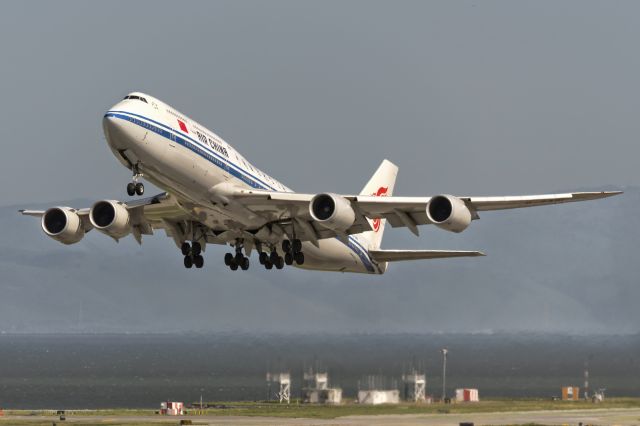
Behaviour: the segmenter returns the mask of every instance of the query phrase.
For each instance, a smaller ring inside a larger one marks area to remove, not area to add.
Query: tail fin
[[[362,190],[360,195],[387,196],[392,196],[398,171],[398,166],[385,159],[381,164]],[[386,219],[374,219],[369,221],[373,230],[365,232],[361,234],[362,238],[367,241],[368,249],[374,250],[379,248],[382,240]]]

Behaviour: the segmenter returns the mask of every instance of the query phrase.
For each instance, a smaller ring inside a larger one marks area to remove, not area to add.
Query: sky
[[[384,248],[494,249],[493,259],[452,260],[395,265],[387,276],[375,278],[287,270],[267,277],[262,269],[233,275],[221,265],[222,248],[211,249],[204,272],[183,271],[173,243],[158,234],[139,248],[129,241],[118,245],[96,234],[71,249],[46,240],[36,221],[11,216],[16,207],[46,206],[76,200],[87,205],[98,199],[123,199],[130,174],[110,153],[100,127],[103,113],[130,91],[143,91],[161,99],[221,135],[252,162],[298,192],[358,192],[382,159],[388,158],[400,167],[395,195],[503,195],[606,188],[633,191],[640,185],[637,165],[640,103],[638,2],[547,1],[333,2],[268,1],[168,2],[5,1],[0,19],[0,96],[0,125],[5,135],[0,163],[1,225],[17,239],[5,241],[0,254],[1,276],[5,290],[5,329],[23,331],[76,330],[81,322],[85,330],[129,331],[206,330],[322,331],[319,325],[331,315],[337,329],[365,331],[440,330],[469,331],[508,328],[553,331],[638,331],[629,296],[640,296],[631,284],[639,271],[632,258],[612,259],[610,248],[622,238],[624,249],[635,250],[638,231],[627,226],[637,214],[637,197],[589,204],[489,214],[460,236],[429,229],[419,240],[400,230],[386,232]],[[199,290],[205,297],[194,306],[182,301],[179,308],[195,312],[163,320],[173,286],[188,294]],[[584,291],[585,280],[595,286],[602,273],[619,284],[605,296],[599,289]],[[57,311],[42,299],[47,284],[52,299],[73,306]],[[485,285],[492,284],[473,296],[473,308],[465,305],[467,286]],[[618,225],[597,217],[582,218],[586,210],[620,218]],[[551,281],[560,275],[566,286],[560,298]],[[501,302],[507,288],[517,302],[509,307]],[[548,265],[544,286],[535,265]],[[551,298],[543,319],[536,307]],[[437,284],[416,285],[427,273]],[[132,258],[143,262],[145,272],[129,263]],[[108,315],[120,303],[119,317]],[[259,304],[268,296],[269,312]],[[206,301],[223,313],[209,312]]]

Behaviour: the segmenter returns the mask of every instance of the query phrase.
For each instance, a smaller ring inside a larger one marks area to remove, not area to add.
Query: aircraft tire
[[[302,244],[301,240],[297,239],[295,239],[294,241],[293,239],[292,248],[294,253],[296,253],[301,252],[302,248]]]
[[[139,183],[141,182],[135,184],[135,193],[140,196],[142,196],[144,193],[144,187],[143,183]]]
[[[196,268],[202,268],[204,263],[204,259],[203,256],[199,255],[197,255],[195,256],[193,261]]]
[[[244,270],[248,270],[250,265],[250,261],[248,257],[244,257],[241,263],[240,264],[241,269]]]
[[[259,257],[259,263],[262,265],[264,265],[268,258],[268,256],[266,252],[260,252]]]
[[[273,262],[272,264],[270,260],[267,260],[264,265],[267,270],[271,270],[273,267]]]
[[[236,271],[238,269],[238,265],[235,261],[229,265],[231,270],[234,271]]]
[[[289,253],[291,251],[292,245],[290,240],[286,240],[286,239],[282,241],[282,249],[285,253]]]
[[[296,263],[296,264],[300,265],[304,264],[304,259],[305,261],[304,254],[301,252],[299,252],[294,255],[294,259]]]
[[[191,251],[191,247],[189,243],[187,242],[183,242],[181,245],[181,251],[182,255],[187,256],[189,255]]]
[[[236,264],[239,265],[240,265],[244,257],[244,256],[241,252],[237,252],[235,255],[235,259],[234,259]]]
[[[275,264],[276,268],[280,270],[281,269],[283,269],[285,262],[283,257],[278,257],[278,259],[276,263]]]
[[[192,268],[193,264],[193,258],[190,256],[185,256],[184,259],[184,264],[185,268],[189,269]]]
[[[134,196],[135,194],[135,185],[133,182],[129,182],[131,183],[128,183],[126,188],[128,196]]]
[[[292,265],[294,261],[294,256],[290,253],[289,252],[285,254],[284,259],[286,265]]]
[[[234,260],[234,257],[232,253],[226,253],[224,257],[224,262],[226,266],[230,266]]]
[[[198,242],[193,242],[192,247],[192,254],[195,256],[200,255],[202,252],[202,248],[200,243]]]

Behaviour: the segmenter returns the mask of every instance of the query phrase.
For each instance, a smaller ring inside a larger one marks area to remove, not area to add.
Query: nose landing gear
[[[136,195],[141,196],[144,194],[144,185],[142,182],[138,182],[138,179],[144,175],[139,171],[138,164],[133,166],[133,175],[132,182],[128,183],[126,188],[128,196],[132,196]]]

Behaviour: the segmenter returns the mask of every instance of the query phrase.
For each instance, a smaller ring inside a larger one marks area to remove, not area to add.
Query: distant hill
[[[431,227],[423,227],[420,239],[403,230],[386,230],[384,248],[481,249],[488,254],[487,258],[446,260],[394,264],[383,277],[310,272],[296,270],[266,271],[254,261],[249,272],[231,272],[221,263],[225,248],[209,246],[204,270],[184,270],[177,247],[162,233],[146,238],[141,248],[130,236],[118,243],[92,230],[81,243],[66,247],[44,236],[36,219],[19,215],[16,206],[0,207],[0,225],[3,235],[0,241],[0,332],[170,332],[179,331],[352,332],[416,332],[505,330],[562,331],[586,333],[637,332],[640,321],[640,264],[638,255],[640,236],[640,187],[629,187],[623,196],[592,202],[514,211],[485,213],[460,236]],[[60,205],[90,206],[91,200],[74,200]],[[50,206],[28,205],[33,208]]]

